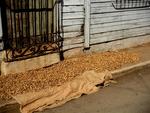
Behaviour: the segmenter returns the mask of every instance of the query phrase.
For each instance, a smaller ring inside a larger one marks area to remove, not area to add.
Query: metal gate
[[[5,60],[8,61],[12,61],[25,59],[55,52],[59,52],[60,51],[62,38],[60,33],[61,31],[61,9],[62,3],[61,5],[61,0],[1,0],[2,17],[3,27],[3,34],[4,48],[6,51],[6,56]]]

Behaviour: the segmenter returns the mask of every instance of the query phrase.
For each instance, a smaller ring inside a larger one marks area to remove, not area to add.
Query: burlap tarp
[[[38,92],[32,92],[25,94],[14,96],[13,98],[17,99],[16,100],[20,105],[20,109],[21,113],[31,113],[35,111],[41,111],[47,108],[53,108],[61,105],[73,99],[78,98],[83,94],[90,94],[95,92],[98,91],[99,88],[96,86],[99,84],[107,82],[111,79],[112,79],[112,76],[110,72],[108,71],[106,71],[102,73],[97,73],[93,71],[88,71],[77,77],[73,80],[66,83],[61,86],[49,87],[48,89],[44,89]]]

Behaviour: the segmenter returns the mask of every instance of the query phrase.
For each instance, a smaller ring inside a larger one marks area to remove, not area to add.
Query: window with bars
[[[150,7],[150,0],[115,0],[114,2],[113,0],[113,5],[115,9],[126,9],[137,8],[141,8]]]
[[[60,52],[60,49],[62,45],[62,37],[61,33],[62,29],[61,20],[61,12],[62,8],[61,7],[62,1],[60,0],[0,0],[0,6],[2,10],[2,17],[3,37],[2,37],[4,44],[4,50],[6,50],[6,57],[4,60],[9,62],[10,61],[20,60],[29,58],[43,55],[56,52]]]

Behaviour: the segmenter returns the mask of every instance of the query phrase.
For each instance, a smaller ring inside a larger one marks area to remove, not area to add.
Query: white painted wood
[[[100,43],[110,41],[116,40],[124,38],[134,37],[139,36],[148,35],[149,34],[150,36],[150,34],[149,30],[150,32],[150,26],[146,27],[133,29],[124,30],[120,31],[108,32],[101,34],[95,34],[90,37],[92,37],[90,41],[92,43]]]
[[[70,45],[78,44],[82,43],[83,45],[84,39],[83,41],[84,37],[83,36],[72,38],[68,38],[66,39],[65,37],[63,45],[65,46]]]
[[[140,23],[139,19],[140,21],[141,19],[145,21],[149,21],[150,17],[150,15],[144,14],[140,14],[142,15],[136,15],[132,16],[134,15],[131,15],[127,16],[129,15],[121,16],[116,16],[105,18],[97,18],[91,19],[91,26],[95,26],[96,24],[96,26],[101,25],[98,27],[111,26],[109,27],[116,25],[116,26],[120,26],[120,23],[122,27],[122,24],[126,24],[126,23],[130,22],[134,24],[136,24],[138,20]],[[80,31],[84,31],[83,28],[83,24],[74,25],[70,23],[70,26],[69,24],[66,26],[64,26],[64,32],[71,32]]]
[[[129,29],[119,30],[107,32],[97,34],[93,34],[91,35],[91,39],[98,39],[99,37],[99,39],[103,37],[107,37],[105,38],[110,39],[112,37],[116,38],[118,35],[121,36],[125,35],[124,36],[126,35],[128,38],[131,34],[131,32],[133,36],[134,35],[138,34],[138,36],[141,32],[141,34],[148,33],[149,33],[150,28],[150,24],[149,26],[146,26],[134,28]]]
[[[127,15],[119,16],[114,16],[105,18],[101,17],[102,18],[97,18],[91,19],[91,23],[92,25],[97,24],[101,24],[112,23],[124,21],[128,21],[141,19],[145,19],[146,20],[150,18],[150,15],[149,15],[145,13],[141,14],[137,15],[138,14],[134,15],[135,14],[131,15]]]
[[[150,13],[150,12],[149,8],[148,10],[140,10],[136,11],[138,10],[126,11],[121,11],[123,12],[116,11],[118,12],[105,13],[91,14],[91,18],[93,19],[94,18],[105,18],[115,16],[121,16],[130,15],[131,16],[132,14],[133,17],[137,15]],[[74,9],[74,10],[72,13],[71,11],[66,13],[65,11],[63,14],[63,18],[64,20],[71,19],[81,19],[82,18],[83,20],[84,16],[84,12],[79,12],[75,10],[78,8]],[[72,7],[71,5],[70,7]]]
[[[91,28],[91,34],[101,33],[105,32],[109,32],[117,30],[121,30],[134,28],[141,27],[145,26],[150,25],[150,21],[143,21],[145,20],[142,21],[133,23],[131,22],[126,23],[122,24],[120,23],[119,25],[115,25],[109,26],[103,25],[95,26],[97,25],[93,26],[90,26],[94,28]]]
[[[92,0],[91,4],[92,3],[96,3],[103,2],[112,2],[112,0]]]
[[[148,8],[137,9],[121,10],[117,10],[113,8],[112,4],[112,0],[91,0],[90,23],[90,41],[89,39],[90,44],[102,43],[108,41],[116,40],[131,37],[139,37],[145,35],[149,35],[150,27],[150,9]],[[65,47],[69,49],[69,47],[77,47],[80,45],[84,44],[84,30],[83,28],[85,20],[84,21],[85,16],[84,9],[84,0],[64,0],[63,16],[62,21],[63,19],[64,39],[64,43]]]
[[[122,21],[126,20],[125,21],[133,19],[145,18],[145,19],[150,15],[148,15],[150,12],[150,10],[139,10],[141,11],[137,11],[123,12],[108,13],[100,14],[92,14],[91,16],[91,20],[92,24],[91,22],[92,25],[95,20],[96,21],[98,22],[94,24],[100,23],[111,22],[118,21]],[[84,20],[83,17],[84,17],[83,13],[77,12],[75,13],[64,13],[65,16],[63,16],[64,19],[63,24],[64,22],[64,26],[73,25],[79,25],[83,24]]]
[[[131,37],[133,36],[127,37],[121,37],[117,39],[120,40],[120,41],[124,39],[129,39],[127,38],[131,39],[134,38],[134,40],[137,40],[137,38],[141,38],[141,39],[145,37],[147,37],[149,40],[150,34],[147,34],[143,35],[139,35],[135,36]],[[108,41],[93,40],[92,40],[90,44],[92,45],[95,44],[104,43]],[[115,40],[110,40],[110,42],[117,41]],[[125,43],[124,43],[125,45],[127,44]],[[133,44],[132,43],[132,45],[133,45]],[[113,46],[113,48],[114,48],[114,47]]]
[[[64,5],[84,5],[84,0],[64,0]]]
[[[62,17],[63,20],[76,19],[83,19],[84,17],[84,12],[71,12],[69,13],[63,13],[63,19]]]
[[[84,8],[83,5],[78,5],[80,6],[65,6],[63,9],[64,14],[65,13],[72,12],[84,12]]]
[[[67,20],[63,20],[63,26],[74,25],[79,25],[84,24],[84,19],[69,19]]]
[[[80,48],[78,47],[82,48],[83,46],[83,44],[81,42],[80,44],[76,44],[68,45],[63,46],[63,50],[70,50],[76,48]]]
[[[142,23],[144,24],[145,21],[150,22],[149,19],[150,18],[139,18],[141,19],[136,19],[124,21],[111,22],[98,24],[91,25],[91,28],[97,28],[104,27],[108,27],[120,25],[131,24],[129,25],[135,24],[135,25],[139,23],[143,24]],[[147,24],[149,24],[148,22]]]
[[[108,40],[111,41],[116,40],[124,38],[137,37],[141,37],[141,38],[146,35],[146,36],[149,35],[150,35],[149,30],[150,32],[150,26],[147,27],[141,28],[139,28],[133,29],[121,31],[112,32],[102,33],[104,34],[100,34],[98,35],[101,37],[101,38],[96,37],[99,36],[97,35],[93,36],[95,35],[91,36],[96,38],[92,38],[90,42],[90,44],[93,44],[107,42]],[[83,37],[75,37],[77,38],[64,39],[64,45],[66,50],[66,48],[69,49],[69,47],[78,47],[75,45],[80,45],[82,48],[81,44],[82,46],[83,41]],[[136,35],[135,33],[136,31]],[[124,34],[126,35],[123,35]]]
[[[0,39],[2,39],[2,28],[1,15],[1,8],[0,10]]]
[[[85,0],[84,2],[85,12],[85,16],[84,29],[84,47],[85,49],[90,47],[90,22],[91,24],[90,19],[91,5],[91,0]]]
[[[68,32],[64,33],[64,38],[74,38],[82,36],[84,36],[84,33],[82,32]]]
[[[140,27],[135,27],[128,29],[130,28],[126,29],[123,29],[123,27],[121,31],[121,29],[117,30],[113,30],[106,32],[94,34],[91,34],[91,38],[89,39],[96,39],[96,38],[100,40],[101,40],[101,38],[105,37],[105,39],[109,41],[110,40],[112,39],[110,38],[117,38],[118,34],[120,36],[124,35],[125,37],[125,34],[128,38],[131,34],[132,33],[134,35],[141,33],[141,34],[148,33],[149,33],[150,29],[150,25],[146,26]],[[82,32],[67,32],[69,33],[64,33],[65,36],[64,39],[69,39],[69,40],[74,38],[76,39],[78,37],[83,36]],[[128,35],[128,32],[132,32],[130,33]]]
[[[65,33],[68,32],[80,32],[80,31],[84,32],[84,25],[72,25],[70,26],[66,26],[63,28]]]
[[[1,14],[1,8],[0,10],[0,40],[2,40],[3,33],[2,29],[2,25]],[[0,50],[2,50],[4,46],[2,41],[1,43],[0,41]],[[1,61],[1,57],[0,55],[0,59]]]

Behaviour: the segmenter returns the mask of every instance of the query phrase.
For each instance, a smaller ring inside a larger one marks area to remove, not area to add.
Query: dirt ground
[[[0,76],[0,99],[4,100],[8,100],[11,99],[11,95],[15,95],[29,92],[34,91],[38,91],[42,89],[46,88],[50,86],[58,86],[63,84],[64,83],[73,79],[77,76],[79,76],[84,72],[88,70],[94,70],[98,72],[101,72],[107,70],[113,70],[117,69],[126,64],[132,63],[138,61],[139,59],[138,55],[135,53],[133,53],[125,51],[121,51],[119,52],[107,52],[86,54],[80,55],[76,57],[65,60],[59,63],[46,68],[41,68],[43,69],[29,71],[25,73],[13,74],[5,76]]]

